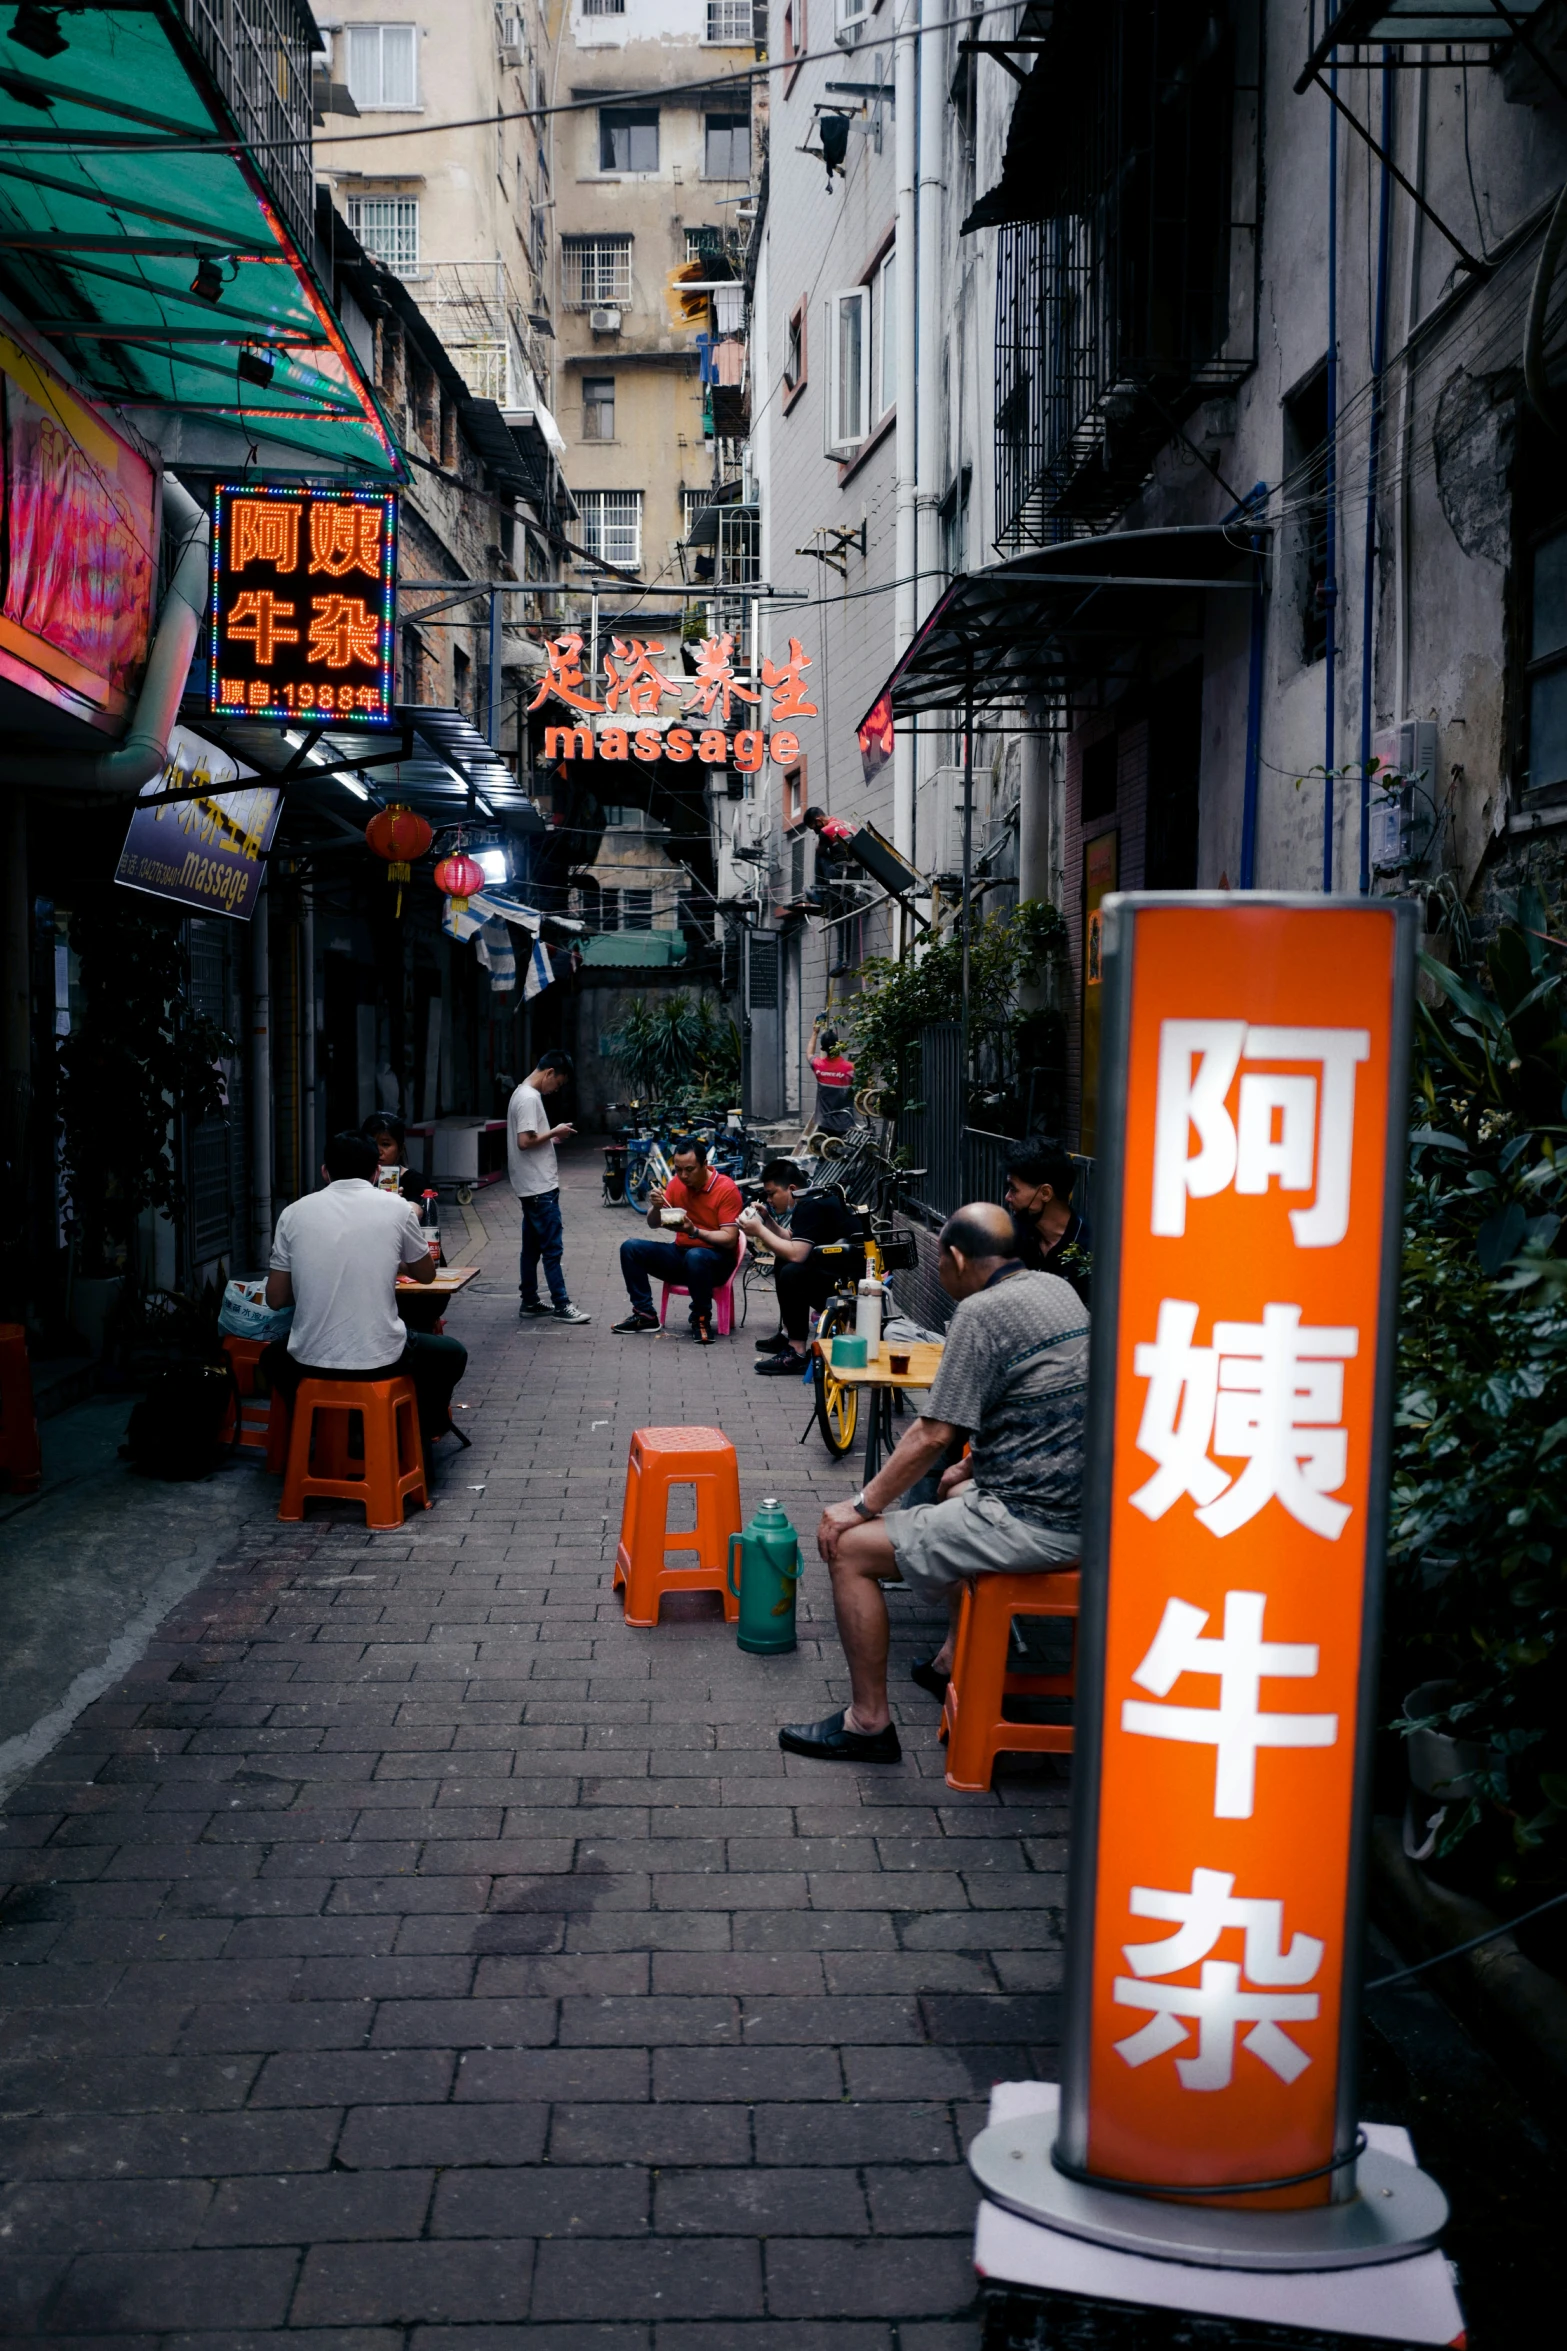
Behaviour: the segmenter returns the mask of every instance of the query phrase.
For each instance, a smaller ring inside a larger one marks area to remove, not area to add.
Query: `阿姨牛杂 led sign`
[[[369,489],[225,484],[214,490],[211,524],[211,589],[209,615],[209,709],[212,715],[288,721],[304,715],[357,725],[389,723],[393,718],[393,663],[397,509],[395,493]]]

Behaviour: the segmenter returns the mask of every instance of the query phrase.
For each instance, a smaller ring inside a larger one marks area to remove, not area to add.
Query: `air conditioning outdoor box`
[[[596,307],[590,310],[589,321],[591,330],[597,334],[617,334],[621,331],[622,315],[620,308]]]

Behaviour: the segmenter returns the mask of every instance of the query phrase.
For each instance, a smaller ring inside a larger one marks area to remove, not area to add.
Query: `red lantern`
[[[437,888],[450,898],[452,912],[459,914],[465,912],[469,898],[483,888],[485,877],[482,869],[476,860],[461,852],[442,860],[435,870],[434,879]]]
[[[411,879],[411,864],[429,849],[433,836],[432,829],[425,819],[403,804],[393,803],[370,820],[365,835],[367,845],[374,854],[388,863],[388,883],[398,886],[397,915],[401,913],[402,889]]]

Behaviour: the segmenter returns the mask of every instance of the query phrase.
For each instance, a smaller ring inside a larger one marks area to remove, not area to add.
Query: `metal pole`
[[[499,755],[501,728],[502,664],[502,630],[500,593],[492,589],[489,599],[489,668],[487,734],[492,748]]]
[[[590,644],[589,689],[590,696],[596,696],[599,664],[599,597],[596,590],[592,595],[590,605]]]
[[[961,936],[962,946],[959,1135],[960,1190],[963,1182],[963,1139],[968,1123],[970,1084],[971,893],[973,808],[973,692],[971,676],[966,689],[964,756]]]
[[[307,880],[302,888],[299,930],[300,998],[301,1136],[300,1192],[311,1192],[318,1183],[319,1157],[317,1130],[317,1038],[315,968],[315,936],[313,884]]]
[[[1322,861],[1324,894],[1332,894],[1334,883],[1334,833],[1335,811],[1334,769],[1336,737],[1337,581],[1337,413],[1338,393],[1337,312],[1338,113],[1330,107],[1328,147],[1326,429],[1324,456],[1325,564],[1324,753],[1324,791]],[[1337,66],[1331,68],[1329,80],[1330,98],[1337,90]]]
[[[258,1270],[265,1272],[270,1256],[272,1233],[272,1178],[273,1118],[270,1032],[269,882],[263,882],[251,924],[251,953],[250,1067],[252,1175],[252,1257]]]

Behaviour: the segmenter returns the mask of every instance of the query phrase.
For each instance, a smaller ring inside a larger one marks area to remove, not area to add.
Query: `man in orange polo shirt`
[[[651,1296],[650,1277],[689,1289],[692,1334],[704,1345],[712,1342],[712,1294],[732,1276],[736,1262],[741,1194],[731,1179],[708,1165],[706,1141],[688,1137],[677,1144],[672,1159],[673,1175],[668,1187],[652,1189],[646,1223],[669,1238],[634,1237],[621,1244],[620,1259],[632,1312],[613,1328],[622,1333],[654,1332],[661,1326]]]

